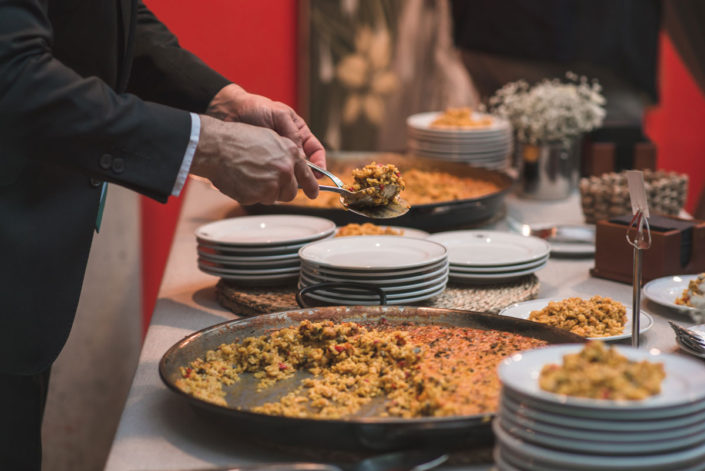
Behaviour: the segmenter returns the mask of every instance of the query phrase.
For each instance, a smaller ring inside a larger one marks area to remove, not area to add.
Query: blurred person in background
[[[41,470],[41,425],[51,365],[64,345],[73,322],[94,230],[98,230],[107,182],[119,184],[162,202],[180,193],[189,172],[208,178],[225,194],[245,204],[293,200],[299,184],[310,198],[318,195],[318,183],[305,162],[307,158],[325,167],[325,151],[304,122],[289,106],[243,91],[180,46],[175,36],[138,0],[0,0],[0,216],[3,222],[0,228],[2,307],[0,317],[0,409],[0,470]]]

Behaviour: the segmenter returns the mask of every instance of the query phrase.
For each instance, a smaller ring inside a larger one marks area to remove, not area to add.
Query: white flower
[[[545,79],[531,87],[523,80],[509,83],[502,87],[489,101],[490,111],[509,120],[514,128],[519,141],[535,144],[552,141],[567,141],[571,138],[601,125],[605,115],[604,105],[606,101],[601,93],[601,87],[597,81],[588,82],[587,78],[569,72],[566,74],[567,82],[562,82],[557,79]]]

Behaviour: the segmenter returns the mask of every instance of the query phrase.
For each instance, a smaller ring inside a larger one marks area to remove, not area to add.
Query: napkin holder
[[[681,274],[693,274],[705,272],[705,221],[689,220],[666,216],[656,215],[648,220],[651,226],[652,242],[651,248],[643,253],[643,281],[646,282],[660,277]],[[596,236],[595,267],[589,271],[594,276],[626,283],[632,283],[632,250],[625,237],[631,215],[600,221],[596,225]]]

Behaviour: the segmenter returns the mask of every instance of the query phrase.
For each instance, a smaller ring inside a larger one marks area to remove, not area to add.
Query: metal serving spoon
[[[343,181],[330,172],[322,168],[307,160],[307,164],[313,169],[328,177],[336,186],[319,185],[320,191],[328,191],[337,193],[341,195],[340,201],[345,209],[352,212],[369,218],[378,219],[389,219],[399,217],[409,211],[410,207],[409,203],[400,198],[397,198],[387,205],[374,206],[370,195],[359,192],[352,192],[345,188]],[[398,192],[398,185],[386,185],[382,192],[384,198],[389,198]]]

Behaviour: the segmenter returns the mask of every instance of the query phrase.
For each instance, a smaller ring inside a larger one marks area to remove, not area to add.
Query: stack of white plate
[[[533,273],[546,265],[550,254],[550,245],[542,239],[535,237],[528,237],[506,232],[474,230],[441,232],[431,235],[427,239],[444,245],[448,250],[448,256],[450,264],[450,281],[469,283],[500,283]]]
[[[339,305],[380,305],[380,297],[374,291],[349,287],[351,282],[379,288],[386,294],[388,304],[407,304],[428,299],[443,292],[446,286],[448,275],[447,251],[442,245],[422,239],[399,236],[350,236],[331,239],[310,244],[300,249],[301,269],[299,289],[322,283],[333,282],[340,284],[310,292],[306,296],[321,302]]]
[[[484,127],[460,129],[430,127],[430,123],[443,113],[437,112],[427,112],[413,115],[407,118],[407,151],[417,155],[441,160],[465,162],[476,166],[494,169],[505,168],[509,162],[508,158],[512,151],[512,130],[508,121],[495,116],[491,116],[492,124]],[[489,116],[481,113],[472,113],[476,119]]]
[[[563,355],[578,352],[584,346],[572,344],[548,347],[517,354],[500,364],[499,376],[503,384],[498,415],[493,425],[496,438],[495,456],[499,470],[539,470],[543,471],[588,470],[640,470],[660,471],[705,469],[705,364],[682,356],[619,346],[619,352],[631,360],[663,363],[666,374],[661,393],[641,401],[594,400],[554,394],[539,389],[538,378],[542,367],[550,363],[561,364]]]
[[[198,266],[203,272],[226,279],[251,286],[265,286],[295,282],[299,275],[300,265],[298,254],[299,249],[308,243],[332,237],[336,229],[334,222],[322,218],[294,215],[266,215],[241,217],[223,220],[201,226],[195,233],[198,243]]]

